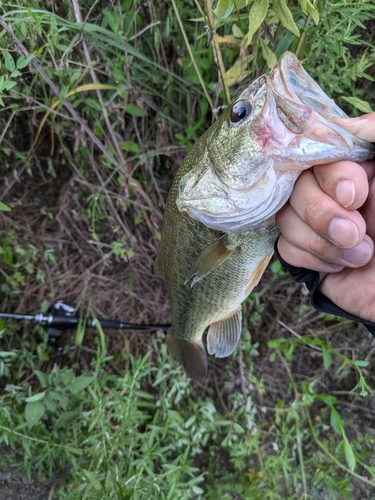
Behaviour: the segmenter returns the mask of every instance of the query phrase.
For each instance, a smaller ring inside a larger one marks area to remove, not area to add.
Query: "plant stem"
[[[373,487],[375,486],[375,483],[360,475],[351,470],[345,466],[333,455],[327,449],[318,438],[317,436],[309,415],[305,408],[305,414],[309,423],[311,433],[316,443],[321,450],[337,465],[346,472],[350,474],[359,480]]]
[[[306,36],[306,31],[310,23],[311,19],[311,15],[310,13],[307,17],[305,24],[304,29],[298,43],[295,53],[296,57],[299,58],[301,54],[305,42]]]
[[[189,44],[185,30],[176,5],[175,0],[172,0],[173,9],[174,9],[178,23],[180,27],[190,58],[196,72],[201,85],[205,95],[208,101],[212,111],[215,116],[217,115],[214,111],[214,105],[210,97],[206,86],[203,80],[202,76],[198,67],[196,63],[195,58]]]
[[[304,467],[304,462],[301,437],[298,419],[295,420],[296,429],[297,447],[300,466],[304,497],[307,498],[307,492],[306,479]],[[295,400],[299,402],[299,395],[295,381],[288,364],[280,351],[278,351],[280,359],[286,370],[295,395]]]
[[[210,0],[206,0],[204,1],[207,17],[208,25],[210,30],[211,36],[211,44],[216,64],[218,65],[224,90],[225,94],[226,101],[228,105],[231,103],[231,99],[229,89],[226,81],[225,72],[222,56],[216,33],[215,28],[212,9]]]

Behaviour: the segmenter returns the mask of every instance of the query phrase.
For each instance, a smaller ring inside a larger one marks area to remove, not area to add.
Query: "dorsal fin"
[[[207,336],[207,349],[209,353],[214,355],[219,358],[227,357],[232,353],[237,346],[241,334],[242,326],[242,318],[241,305],[223,320],[211,324]]]
[[[236,248],[228,248],[226,244],[226,238],[222,237],[207,246],[204,249],[194,263],[184,283],[185,284],[192,280],[191,287],[210,273],[219,267],[235,252]]]

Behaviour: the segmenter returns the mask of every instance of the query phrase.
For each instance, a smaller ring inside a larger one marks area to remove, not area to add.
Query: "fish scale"
[[[155,272],[165,280],[171,303],[172,326],[167,333],[167,340],[172,353],[183,365],[188,376],[199,381],[207,375],[207,357],[203,337],[208,328],[206,340],[208,352],[218,357],[225,357],[232,353],[238,344],[242,327],[241,303],[259,281],[273,253],[273,247],[279,233],[274,221],[274,215],[288,200],[296,180],[302,171],[315,165],[342,159],[360,161],[373,157],[373,146],[361,139],[357,138],[332,122],[346,116],[307,74],[293,54],[285,53],[271,72],[250,84],[233,104],[200,138],[184,160],[176,176],[167,199],[160,250],[155,266]]]

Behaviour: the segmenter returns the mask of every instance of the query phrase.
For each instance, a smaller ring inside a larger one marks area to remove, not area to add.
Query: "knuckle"
[[[338,260],[337,249],[330,242],[326,240],[316,233],[312,234],[314,235],[310,235],[309,239],[306,243],[304,247],[309,249],[310,253],[323,260],[329,263],[333,263]]]
[[[304,216],[304,219],[307,225],[313,229],[317,229],[317,225],[321,225],[325,218],[325,214],[327,214],[327,205],[326,201],[319,197],[306,208]]]

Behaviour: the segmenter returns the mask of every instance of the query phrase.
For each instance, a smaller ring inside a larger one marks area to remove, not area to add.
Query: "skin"
[[[277,213],[276,222],[282,234],[278,244],[278,250],[284,260],[296,266],[320,271],[320,291],[341,308],[365,320],[375,321],[375,257],[374,252],[375,230],[375,159],[359,164],[348,161],[341,161],[315,167],[310,171],[305,171],[298,180],[288,204]],[[337,123],[356,135],[372,142],[375,142],[375,112],[355,119],[338,120]]]

